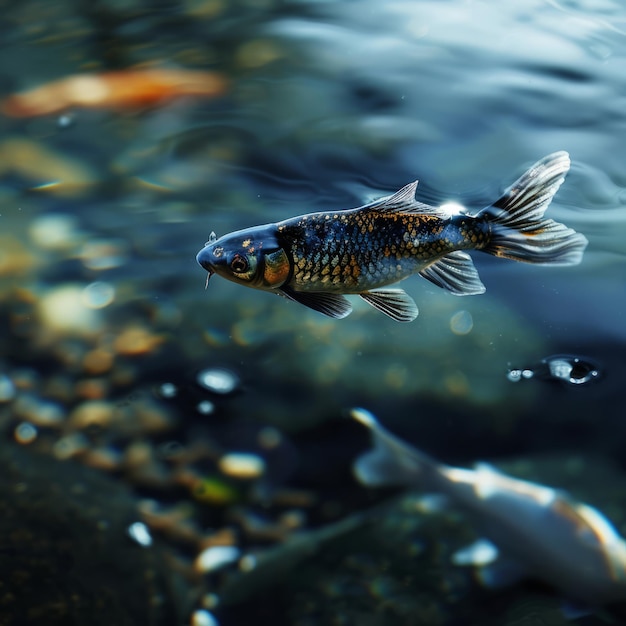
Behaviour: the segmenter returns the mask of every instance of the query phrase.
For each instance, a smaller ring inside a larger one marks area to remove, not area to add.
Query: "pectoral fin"
[[[283,287],[278,290],[281,295],[332,318],[339,319],[346,317],[352,312],[352,307],[349,301],[343,296],[338,294],[319,292],[303,292],[295,291],[287,287]]]
[[[381,289],[372,291],[364,292],[359,294],[366,302],[381,312],[397,321],[404,322],[409,322],[414,320],[418,314],[418,309],[413,299],[401,289]]]
[[[485,292],[485,288],[469,255],[461,251],[456,251],[448,254],[418,273],[437,286],[445,289],[454,295],[477,295]]]

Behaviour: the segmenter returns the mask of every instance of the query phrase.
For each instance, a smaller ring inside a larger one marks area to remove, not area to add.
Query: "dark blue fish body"
[[[350,314],[351,306],[343,294],[358,294],[371,305],[398,321],[411,321],[418,315],[415,303],[403,290],[384,288],[415,273],[456,295],[480,294],[486,290],[466,250],[482,250],[493,255],[534,263],[567,265],[580,262],[587,241],[584,237],[563,225],[542,216],[569,168],[569,156],[564,152],[558,152],[543,159],[524,174],[497,202],[474,215],[426,205],[415,200],[417,182],[411,183],[393,195],[355,209],[307,214],[276,223],[249,228],[210,240],[197,256],[198,263],[211,274],[215,273],[246,286],[278,293],[332,317],[340,318]]]
[[[338,213],[315,213],[287,220],[277,225],[279,238],[289,253],[293,263],[293,275],[291,285],[299,291],[325,291],[343,294],[357,294],[393,283],[422,270],[436,259],[458,250],[479,249],[488,239],[490,228],[487,219],[459,216],[444,218],[433,215],[405,214],[400,218],[392,213],[382,211],[357,209]]]

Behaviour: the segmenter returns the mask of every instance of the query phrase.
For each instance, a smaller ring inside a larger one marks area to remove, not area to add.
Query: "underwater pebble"
[[[209,415],[215,412],[215,404],[208,400],[204,400],[199,402],[196,408],[199,413],[203,415]]]
[[[0,276],[11,276],[22,275],[28,272],[38,265],[40,261],[33,253],[30,249],[12,235],[4,234],[0,234]]]
[[[128,527],[127,532],[130,538],[138,544],[143,547],[147,547],[151,546],[153,542],[152,537],[148,528],[143,522],[135,522]]]
[[[97,333],[102,329],[103,321],[99,312],[85,306],[83,296],[83,288],[76,285],[67,285],[51,290],[40,298],[38,302],[38,314],[42,324],[52,331],[70,335],[92,335]]]
[[[74,457],[84,452],[89,447],[89,443],[86,437],[78,432],[73,434],[67,435],[56,441],[53,447],[53,456],[59,460],[66,460]]]
[[[266,469],[265,461],[259,456],[249,453],[240,453],[232,452],[221,457],[218,463],[219,470],[224,474],[231,477],[241,479],[254,479],[263,475]]]
[[[5,403],[10,401],[14,399],[16,393],[16,389],[14,384],[12,380],[7,375],[0,374],[0,403]]]
[[[33,442],[36,438],[38,433],[35,426],[27,422],[22,422],[15,427],[14,433],[14,437],[17,443],[24,444],[29,444]]]
[[[226,395],[233,392],[239,385],[239,379],[234,373],[226,369],[220,368],[210,368],[202,371],[198,374],[197,379],[198,383],[204,388],[214,393]]]
[[[194,568],[201,573],[210,573],[222,568],[236,561],[240,556],[240,549],[234,546],[212,546],[202,551],[196,558],[194,562]]]
[[[83,302],[88,308],[95,309],[100,309],[109,305],[114,301],[115,295],[115,288],[108,283],[101,281],[96,281],[86,286],[83,290]]]
[[[210,547],[219,546],[231,546],[236,544],[238,533],[233,527],[229,526],[227,527],[223,527],[216,530],[211,530],[208,535],[204,536],[199,546],[200,552]],[[205,604],[205,608],[212,608],[207,606]]]
[[[78,398],[89,400],[102,400],[107,395],[109,388],[109,381],[102,379],[89,379],[78,381],[75,386],[75,393]],[[94,373],[90,371],[85,367],[86,371],[89,373]]]
[[[97,348],[85,354],[82,361],[82,366],[85,372],[91,375],[100,375],[106,373],[113,367],[114,357],[112,353],[106,350]]]
[[[178,475],[178,482],[188,487],[193,498],[199,502],[212,505],[226,505],[235,502],[239,497],[238,491],[231,485],[217,477],[211,477],[201,478],[191,475],[184,476]]]
[[[152,333],[149,329],[139,326],[129,326],[118,335],[114,343],[114,350],[119,354],[127,356],[135,356],[151,352],[166,340],[163,336]]]
[[[164,398],[173,398],[177,395],[178,391],[177,387],[172,383],[163,383],[159,388],[160,395]]]
[[[134,418],[141,434],[168,432],[175,424],[175,417],[168,407],[162,404],[155,399],[147,398],[134,403],[133,408],[129,415],[129,407],[125,408],[120,417],[119,424],[120,428],[125,428],[127,423],[132,430],[133,428],[132,420],[128,417]]]
[[[82,248],[79,257],[86,268],[97,271],[113,269],[121,266],[127,263],[128,259],[128,251],[126,241],[115,239],[99,239],[86,242]]]
[[[200,609],[193,612],[191,619],[191,626],[218,626],[218,623],[214,616],[208,611],[204,609]]]
[[[455,552],[452,557],[452,561],[455,565],[462,566],[475,566],[486,565],[493,562],[498,557],[498,550],[492,543],[487,540],[481,539],[467,547]]]
[[[191,517],[192,513],[190,508],[185,501],[171,507],[163,508],[160,504],[153,500],[142,500],[138,505],[138,509],[142,518],[151,530],[158,532],[161,535],[178,542],[186,543],[192,545],[196,545],[201,538],[200,534],[195,523]]]
[[[13,407],[15,414],[21,417],[35,425],[41,427],[58,427],[63,423],[65,415],[61,406],[55,402],[43,400],[32,394],[23,394],[17,398]]]
[[[87,449],[80,459],[85,465],[104,471],[109,472],[118,470],[120,468],[122,461],[122,455],[121,451],[112,447],[108,447],[104,448]]]
[[[46,215],[39,216],[32,221],[28,232],[31,239],[37,247],[44,250],[59,251],[64,251],[71,250],[81,242],[84,236],[79,229],[77,220],[72,215],[51,213]]]
[[[73,409],[69,417],[70,424],[75,428],[83,429],[93,426],[98,426],[104,428],[110,424],[113,418],[115,409],[114,405],[108,402],[99,400],[90,400],[82,403]]]

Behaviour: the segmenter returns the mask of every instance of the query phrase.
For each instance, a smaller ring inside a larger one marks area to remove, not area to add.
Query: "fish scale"
[[[470,216],[453,216],[446,218],[428,215],[403,214],[399,215],[376,211],[364,213],[357,209],[340,213],[319,213],[291,219],[278,224],[279,238],[289,252],[293,263],[293,281],[302,291],[319,291],[320,287],[338,293],[356,293],[394,282],[416,272],[452,251],[466,249],[480,249],[488,243],[490,232],[489,222],[483,218],[474,218]]]
[[[480,250],[494,256],[543,265],[575,265],[581,261],[587,242],[585,237],[564,225],[544,217],[544,213],[564,179],[570,165],[568,153],[561,151],[544,157],[523,174],[500,198],[474,215],[421,203],[415,199],[417,180],[394,194],[355,209],[307,214],[280,222],[243,229],[217,238],[214,232],[196,259],[210,276],[215,273],[241,285],[276,293],[333,318],[345,318],[353,309],[345,294],[357,294],[373,307],[397,321],[411,321],[417,317],[418,309],[412,298],[401,289],[386,287],[416,273],[456,296],[481,294],[485,288],[467,250]]]

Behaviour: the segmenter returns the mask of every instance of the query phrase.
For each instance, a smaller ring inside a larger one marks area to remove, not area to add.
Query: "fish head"
[[[218,238],[212,233],[205,245],[196,256],[197,261],[210,275],[217,274],[228,280],[254,288],[265,290],[277,289],[287,281],[291,273],[291,266],[285,249],[279,245],[276,235],[276,226],[270,225],[262,227],[255,227],[233,232]]]

